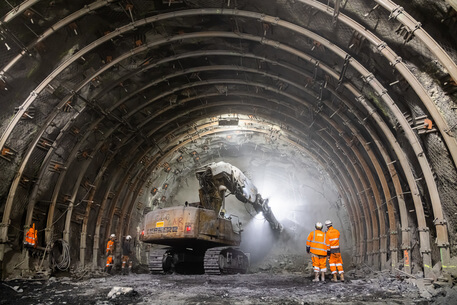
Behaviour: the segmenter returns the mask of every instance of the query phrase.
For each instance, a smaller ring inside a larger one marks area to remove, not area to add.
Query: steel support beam
[[[0,24],[7,23],[23,13],[29,8],[40,1],[41,0],[25,0],[25,1],[18,5],[6,14],[1,20]]]
[[[413,144],[415,143],[412,143],[413,147],[415,146]],[[437,224],[437,226],[439,225],[443,225],[441,224]],[[181,40],[182,38],[182,36],[180,35]],[[6,140],[6,138],[2,138],[4,137],[1,138]],[[144,50],[139,50],[142,51]],[[376,90],[376,85],[375,88]],[[237,34],[237,36],[238,36],[238,35]],[[200,35],[200,37],[201,37],[201,36]],[[265,42],[265,41],[264,40],[264,42]],[[363,75],[363,74],[362,73],[362,75]],[[2,145],[3,145],[3,144],[2,143]],[[435,202],[436,204],[436,201]]]

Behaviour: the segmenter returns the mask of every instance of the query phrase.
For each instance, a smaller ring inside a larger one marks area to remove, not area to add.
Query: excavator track
[[[212,248],[207,250],[205,254],[204,261],[204,266],[205,274],[215,275],[222,274],[222,273],[227,274],[246,273],[249,265],[248,257],[240,250],[235,248],[229,247],[218,247],[216,248]]]
[[[156,249],[158,250],[154,250],[150,251],[149,260],[149,269],[151,273],[156,274],[161,274],[166,272],[166,270],[164,270],[164,256],[168,250],[169,249]]]

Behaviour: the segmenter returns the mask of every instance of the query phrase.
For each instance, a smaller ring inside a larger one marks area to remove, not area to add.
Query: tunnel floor
[[[448,287],[440,288],[434,296],[424,297],[420,288],[403,279],[382,272],[359,278],[347,276],[347,281],[334,283],[329,281],[329,274],[326,283],[313,283],[312,277],[297,273],[274,274],[268,273],[255,273],[240,275],[162,275],[142,274],[116,275],[79,280],[66,277],[52,277],[47,280],[14,280],[2,282],[0,286],[0,304],[94,304],[98,305],[123,304],[457,304],[457,291]],[[134,289],[126,294],[109,295],[114,287],[126,287]]]

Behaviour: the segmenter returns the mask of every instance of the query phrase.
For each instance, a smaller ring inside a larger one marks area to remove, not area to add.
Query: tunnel
[[[432,280],[445,276],[457,276],[457,143],[456,139],[457,55],[457,2],[453,0],[371,0],[76,0],[68,1],[10,0],[0,3],[0,135],[0,255],[2,278],[37,271],[34,261],[51,268],[96,270],[104,267],[106,243],[112,233],[120,240],[129,234],[136,240],[138,261],[143,263],[150,245],[140,243],[146,212],[198,201],[198,185],[194,170],[212,162],[226,161],[241,169],[254,183],[263,197],[270,199],[271,209],[292,237],[297,253],[305,254],[306,237],[316,223],[331,219],[342,234],[342,248],[346,265],[364,265],[375,271],[398,270],[404,274]],[[261,261],[267,254],[256,253],[257,247],[273,248],[257,239],[254,227],[263,225],[265,220],[232,197],[227,198],[232,214],[243,221],[246,239],[242,245]],[[23,249],[25,233],[32,224],[37,230],[36,256]],[[54,252],[66,253],[64,262],[47,262]]]

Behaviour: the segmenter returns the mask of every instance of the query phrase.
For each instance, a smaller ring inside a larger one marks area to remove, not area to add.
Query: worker
[[[316,230],[311,232],[308,236],[306,245],[306,249],[307,253],[311,253],[314,272],[314,276],[313,282],[319,282],[319,273],[321,277],[320,281],[325,281],[325,273],[327,270],[326,265],[327,253],[330,247],[326,243],[326,234],[322,231],[323,227],[322,222],[318,222],[314,225]]]
[[[132,242],[132,237],[129,235],[127,235],[122,246],[123,255],[122,258],[122,274],[130,274],[132,270],[132,261],[129,256],[131,256],[133,251],[132,250],[133,246],[131,240]],[[127,270],[127,266],[128,264],[128,268]]]
[[[333,228],[332,222],[326,219],[325,224],[327,228],[326,235],[326,243],[331,247],[328,254],[329,258],[329,264],[332,275],[332,281],[338,281],[337,276],[337,269],[340,276],[340,280],[344,282],[344,275],[342,258],[341,256],[339,242],[340,233],[337,229]]]
[[[25,236],[24,246],[28,248],[36,248],[37,244],[37,231],[35,228],[35,223],[32,224],[34,225],[30,225],[28,230]]]
[[[115,242],[115,238],[116,238],[115,234],[111,234],[107,244],[106,252],[107,258],[105,271],[108,273],[111,273],[111,270],[114,264],[114,258]]]
[[[426,118],[425,120],[424,118],[424,128],[429,130],[432,129],[433,125],[432,121],[431,120]]]

